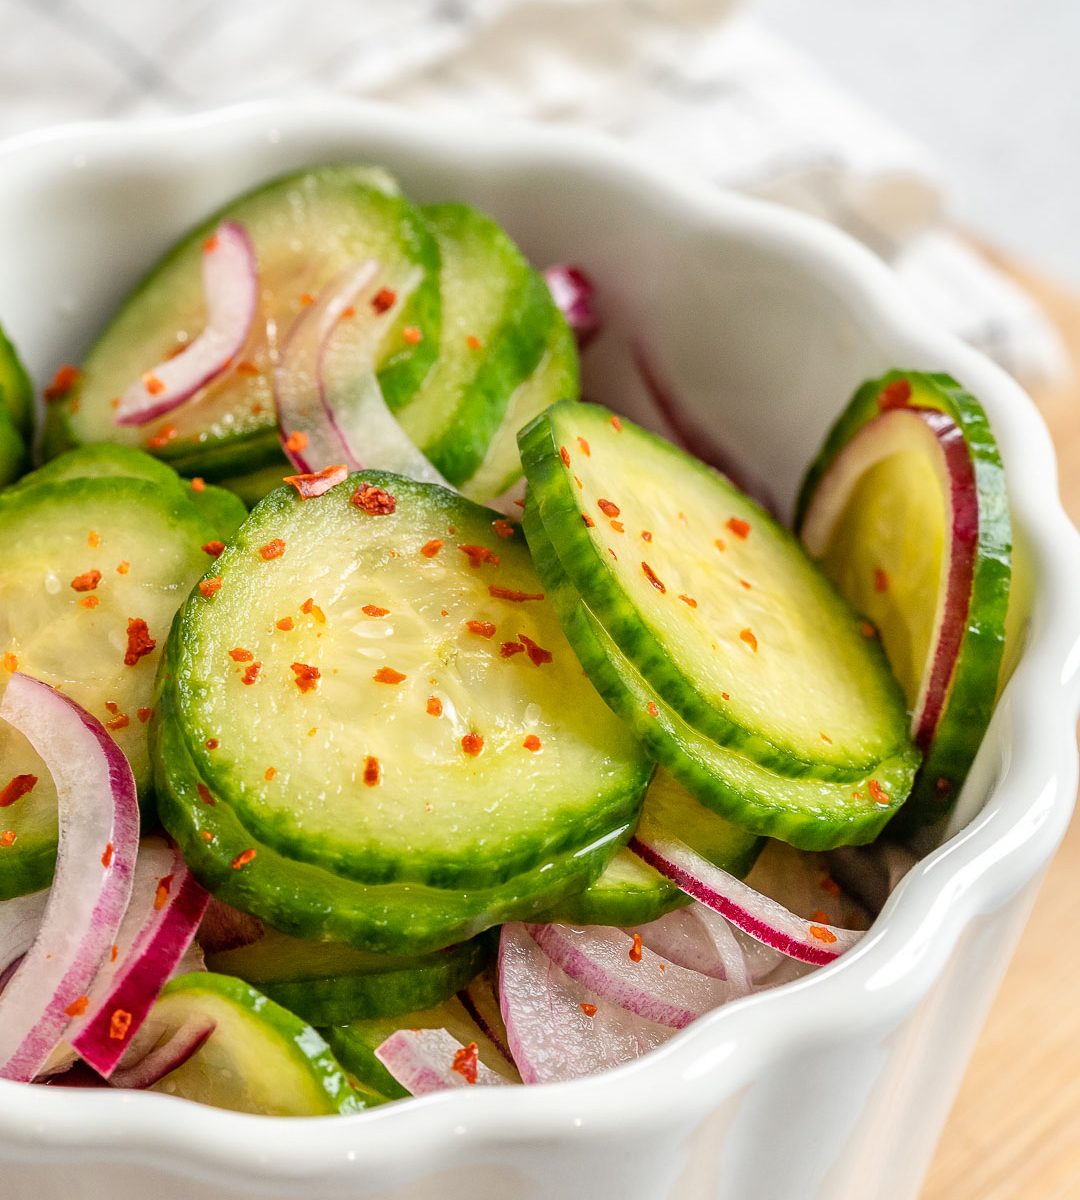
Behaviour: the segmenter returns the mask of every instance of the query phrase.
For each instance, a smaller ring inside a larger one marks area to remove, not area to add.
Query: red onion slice
[[[719,980],[727,980],[731,1000],[745,995],[752,991],[753,976],[743,947],[732,928],[722,916],[696,901],[689,906],[674,910],[649,924],[641,926],[639,930],[644,946],[668,961],[688,970]],[[777,958],[770,951],[769,971],[776,965]]]
[[[189,1020],[162,1037],[161,1031],[145,1026],[143,1036],[130,1044],[122,1062],[111,1071],[110,1081],[112,1087],[128,1089],[146,1089],[187,1062],[206,1042],[216,1029],[216,1023],[205,1016],[192,1016]]]
[[[684,844],[673,838],[650,837],[647,843],[636,837],[630,841],[630,848],[683,891],[716,912],[754,939],[800,961],[821,965],[831,962],[861,939],[863,931],[846,929],[800,917],[722,869],[707,861]]]
[[[128,761],[98,721],[79,706],[48,685],[17,672],[10,677],[0,708],[0,716],[23,734],[39,754],[52,775],[58,797],[59,831],[56,871],[40,927],[29,951],[0,997],[0,1078],[29,1081],[40,1071],[86,997],[106,953],[113,944],[130,897],[139,833],[139,813],[133,776]]]
[[[164,359],[126,389],[115,412],[114,422],[119,425],[143,425],[178,407],[225,372],[241,352],[247,340],[259,303],[258,267],[254,248],[244,226],[232,220],[222,222],[203,245],[202,276],[207,321],[201,334],[174,357]]]
[[[546,955],[572,979],[597,996],[650,1021],[677,1029],[684,1028],[697,1018],[727,1001],[732,993],[726,983],[666,960],[646,947],[640,934],[634,937],[617,928],[593,926],[582,928],[556,924],[526,925],[527,931]]]
[[[31,947],[36,936],[46,909],[49,891],[45,890],[9,899],[0,904],[0,990],[5,985],[16,964]]]
[[[159,993],[191,945],[210,898],[185,865],[179,851],[154,838],[143,844],[136,862],[131,900],[114,944],[115,959],[111,953],[90,990],[87,1011],[74,1021],[66,1037],[80,1057],[107,1080],[149,1013]]]
[[[580,268],[571,264],[555,264],[543,270],[543,275],[557,307],[561,311],[571,330],[580,349],[584,349],[600,331],[601,324],[594,302],[595,287],[591,278]]]
[[[670,1038],[675,1030],[644,1019],[594,995],[573,980],[547,956],[522,924],[510,923],[501,928],[498,967],[501,1008],[513,1057],[525,1084],[562,1081],[594,1074],[636,1059]]]
[[[495,1072],[478,1059],[476,1042],[466,1046],[455,1038],[444,1028],[432,1029],[406,1029],[395,1032],[375,1049],[375,1055],[399,1084],[414,1097],[458,1087],[507,1085],[511,1082]]]
[[[474,979],[458,994],[458,998],[468,1014],[499,1053],[511,1066],[515,1065],[508,1043],[505,1026],[499,1007],[499,1001],[492,977],[487,970]]]

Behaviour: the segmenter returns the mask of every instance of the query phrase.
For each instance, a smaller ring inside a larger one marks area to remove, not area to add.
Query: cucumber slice
[[[216,540],[229,541],[247,517],[247,509],[239,497],[229,490],[212,485],[205,485],[200,489],[190,489],[190,500],[214,532]]]
[[[147,735],[155,671],[174,612],[209,559],[201,548],[213,535],[178,487],[166,489],[145,480],[111,477],[20,486],[0,496],[0,692],[15,668],[60,687],[104,723],[130,761],[141,796],[146,797],[149,778]],[[46,887],[51,878],[56,842],[56,800],[49,772],[28,743],[6,724],[0,727],[0,788],[18,774],[38,777],[33,790],[0,813],[0,828],[15,836],[0,849],[0,899]],[[130,618],[143,619],[156,648],[127,664]],[[89,590],[74,590],[74,580],[84,588],[93,578],[78,578],[97,570],[101,580]]]
[[[342,943],[303,941],[269,929],[261,939],[246,946],[207,956],[209,970],[237,976],[255,985],[280,1004],[316,1025],[342,1024],[355,1019],[395,1016],[448,999],[472,979],[492,956],[493,946],[488,938],[480,938],[423,956],[378,955],[361,951]]]
[[[100,443],[77,448],[62,454],[24,477],[18,484],[19,491],[44,484],[57,484],[76,479],[127,478],[145,481],[175,492],[185,486],[172,468],[140,450],[107,443]]]
[[[387,397],[406,432],[450,483],[459,484],[477,472],[506,414],[514,391],[530,376],[541,359],[558,313],[545,282],[529,265],[506,233],[491,219],[462,203],[426,206],[422,211],[438,239],[441,259],[442,332],[438,360],[411,401],[403,407]]]
[[[871,842],[907,797],[920,756],[911,744],[861,779],[841,781],[781,776],[738,752],[717,744],[688,723],[650,687],[570,586],[531,502],[525,511],[525,527],[538,572],[563,623],[564,630],[589,677],[607,703],[626,722],[650,753],[701,803],[749,833],[774,837],[804,849],[826,849],[841,844]],[[654,811],[661,826],[688,841],[705,857],[717,861],[724,848],[709,844],[700,825],[689,826],[682,811],[665,811],[664,803],[672,794],[659,791],[642,814],[645,822]]]
[[[0,407],[5,408],[10,415],[16,428],[23,439],[28,442],[32,439],[34,424],[34,395],[31,380],[13,345],[0,325]]]
[[[378,358],[380,382],[389,402],[400,406],[415,392],[435,359],[439,335],[438,247],[422,219],[382,170],[342,165],[295,173],[273,181],[229,203],[176,245],[128,297],[87,357],[79,383],[66,398],[48,407],[46,445],[49,454],[72,444],[105,440],[150,448],[181,471],[214,479],[253,470],[262,465],[284,461],[279,447],[271,374],[281,341],[308,295],[317,294],[345,265],[373,257],[388,268],[419,267],[423,277],[388,330]],[[245,351],[234,367],[187,404],[142,427],[115,425],[111,401],[169,351],[196,336],[205,322],[201,275],[201,245],[224,217],[243,223],[256,248],[264,304]],[[160,444],[168,430],[176,433]]]
[[[262,467],[247,473],[220,479],[218,484],[237,496],[247,509],[252,508],[271,491],[281,486],[284,476],[294,473],[294,469],[283,459],[278,463]]]
[[[212,1022],[215,1028],[201,1048],[184,1063],[151,1086],[153,1090],[228,1110],[274,1116],[309,1116],[358,1112],[364,1107],[326,1042],[313,1028],[238,978],[196,971],[168,982],[133,1044],[149,1051],[190,1021]]]
[[[29,464],[29,457],[25,443],[11,415],[6,408],[0,406],[0,488],[5,487],[18,479]]]
[[[564,874],[584,886],[614,853],[618,839],[634,820],[651,768],[583,678],[552,611],[538,597],[540,590],[524,541],[502,518],[442,488],[366,471],[311,502],[280,488],[259,505],[211,570],[222,586],[209,600],[195,592],[173,630],[162,706],[189,759],[166,784],[176,799],[162,817],[186,850],[205,852],[201,831],[209,813],[235,815],[238,836],[342,881],[372,886],[396,883],[461,893],[456,915],[448,903],[438,946],[471,935],[490,908],[535,897],[543,870],[562,894]],[[233,902],[289,933],[328,935],[366,946],[376,924],[368,913],[354,923],[353,904],[311,928],[317,909],[310,897],[296,897],[294,918],[275,916],[254,897]],[[381,493],[394,497],[395,512],[372,516],[351,499]],[[218,801],[211,810],[192,794],[200,781]],[[404,936],[409,943],[432,936],[420,921]],[[399,949],[387,930],[372,949]],[[282,542],[282,555],[266,562],[261,550]],[[261,664],[252,684],[244,685],[252,661]],[[253,655],[246,665],[229,654],[238,649]],[[211,888],[225,884],[207,863]]]
[[[948,376],[894,371],[861,387],[829,435],[802,488],[798,508],[799,529],[807,548],[849,601],[874,623],[913,714],[912,733],[926,758],[900,823],[909,827],[936,822],[950,810],[979,747],[994,706],[1004,649],[1012,567],[1012,539],[1006,480],[992,432],[979,402]]]
[[[560,402],[539,417],[519,435],[523,464],[546,535],[576,592],[626,656],[673,709],[715,741],[785,775],[855,780],[907,747],[904,700],[877,643],[861,635],[858,620],[790,534],[724,478],[674,446],[597,406]]]

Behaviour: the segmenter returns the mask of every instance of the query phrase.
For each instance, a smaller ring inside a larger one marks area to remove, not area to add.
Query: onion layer
[[[418,1096],[457,1087],[505,1085],[510,1082],[492,1070],[478,1059],[476,1042],[465,1046],[444,1028],[432,1029],[406,1029],[395,1032],[375,1049],[375,1055],[399,1084],[414,1096]]]

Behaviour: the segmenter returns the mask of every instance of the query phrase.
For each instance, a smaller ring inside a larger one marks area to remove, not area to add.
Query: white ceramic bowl
[[[1031,601],[1025,646],[968,784],[952,837],[907,876],[864,941],[840,961],[797,984],[719,1010],[633,1066],[573,1084],[514,1090],[454,1092],[347,1118],[279,1120],[219,1112],[154,1094],[65,1091],[0,1082],[0,1196],[8,1200],[232,1200],[239,1197],[382,1200],[907,1200],[915,1195],[980,1024],[1071,812],[1078,777],[1074,734],[1080,679],[1080,540],[1058,505],[1052,445],[1031,403],[1015,383],[985,359],[927,324],[872,255],[820,223],[659,173],[648,161],[601,140],[551,129],[448,126],[380,107],[324,104],[249,107],[176,121],[69,127],[0,147],[0,312],[41,383],[61,361],[76,360],[114,302],[180,231],[234,193],[288,168],[339,158],[383,162],[419,200],[464,198],[502,219],[534,260],[583,263],[601,284],[608,332],[587,357],[587,392],[632,406],[641,399],[626,347],[640,334],[695,412],[789,504],[802,468],[857,382],[894,366],[949,371],[984,401],[1007,463],[1016,525],[1030,561]]]

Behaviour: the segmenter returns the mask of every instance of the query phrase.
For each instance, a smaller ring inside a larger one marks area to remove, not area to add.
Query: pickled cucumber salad
[[[0,1026],[0,1079],[152,1089],[222,1107],[278,1115],[345,1113],[436,1090],[569,1080],[636,1059],[710,1011],[812,972],[854,948],[913,857],[906,844],[949,813],[988,724],[1001,674],[1010,578],[1010,519],[1002,466],[980,403],[947,376],[897,370],[862,385],[840,415],[804,478],[793,529],[691,451],[579,397],[579,352],[602,331],[604,283],[571,266],[536,270],[494,220],[460,202],[415,206],[382,169],[338,164],[277,179],[227,204],[152,266],[80,362],[60,364],[39,405],[12,342],[0,336]],[[691,425],[670,391],[658,396],[657,422],[677,434]]]

